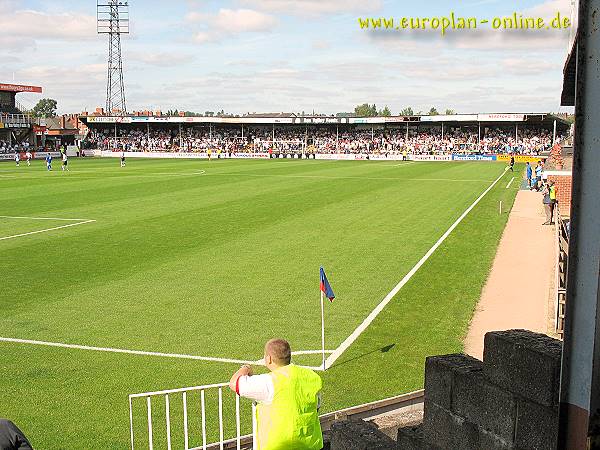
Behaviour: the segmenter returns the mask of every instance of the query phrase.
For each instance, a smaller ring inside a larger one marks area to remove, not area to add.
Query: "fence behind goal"
[[[240,450],[248,447],[244,434],[255,434],[256,427],[255,416],[255,405],[231,392],[226,383],[134,394],[129,395],[129,410],[131,449],[146,449],[150,450],[167,449],[203,450],[233,448]]]

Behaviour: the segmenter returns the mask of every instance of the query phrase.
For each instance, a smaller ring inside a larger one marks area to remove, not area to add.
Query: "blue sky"
[[[260,112],[330,112],[351,111],[356,104],[367,102],[389,107],[394,114],[407,106],[427,112],[432,105],[441,110],[451,108],[460,113],[558,111],[563,65],[567,51],[569,31],[455,31],[442,38],[436,31],[364,31],[358,26],[357,17],[420,17],[445,16],[451,13],[484,19],[516,13],[550,18],[558,11],[570,17],[570,0],[525,0],[516,2],[496,0],[441,1],[339,0],[170,0],[130,0],[131,33],[122,41],[128,109],[181,109],[197,111]],[[78,112],[105,104],[107,37],[95,35],[96,1],[0,0],[0,81],[44,86],[44,96],[57,99],[60,112]],[[24,106],[32,106],[40,97],[30,93],[19,96]]]

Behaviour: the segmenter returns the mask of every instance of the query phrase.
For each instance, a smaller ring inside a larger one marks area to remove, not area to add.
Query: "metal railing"
[[[555,331],[562,339],[564,331],[564,326],[566,303],[567,277],[568,269],[569,233],[567,223],[556,207],[556,269],[555,284],[556,288],[555,309]]]
[[[4,113],[0,113],[0,122],[7,124],[31,124],[36,123],[35,118],[28,114],[18,114]]]
[[[181,393],[183,398],[184,412],[182,428],[184,432],[184,445],[187,450],[238,450],[255,449],[256,421],[256,407],[252,403],[252,434],[241,435],[239,401],[239,396],[236,395],[236,434],[234,438],[224,439],[223,426],[222,397],[222,389],[228,387],[227,383],[136,394],[129,395],[130,415],[131,449],[134,450],[134,433],[132,400],[136,398],[146,398],[146,408],[148,440],[148,448],[153,449],[154,428],[152,421],[152,397],[163,396],[165,400],[165,424],[167,447],[170,450],[174,447],[171,438],[172,419],[170,413],[171,397],[168,395]],[[352,419],[371,420],[382,416],[403,414],[423,409],[424,395],[424,390],[412,392],[376,401],[351,407],[321,415],[320,420],[323,432],[329,430],[334,421]],[[189,448],[188,406],[187,395],[191,391],[200,391],[203,441],[200,447]],[[207,423],[204,390],[219,390],[219,430],[220,440],[212,443],[207,443],[206,435]]]
[[[228,383],[215,384],[143,393],[129,395],[129,409],[130,427],[131,449],[135,449],[133,401],[137,398],[145,398],[146,407],[148,446],[149,450],[154,450],[154,429],[152,415],[152,398],[159,397],[164,398],[166,443],[168,450],[172,450],[172,432],[171,399],[174,395],[181,395],[183,407],[183,417],[181,426],[183,430],[184,450],[204,450],[217,449],[224,450],[226,444],[228,448],[233,448],[228,445],[234,444],[237,450],[242,450],[242,443],[247,444],[249,440],[247,436],[242,436],[241,431],[240,396],[235,393],[235,438],[225,440],[224,429],[223,402],[223,387],[229,393]],[[192,392],[200,392],[201,427],[202,445],[197,447],[190,447],[190,429],[189,425],[190,413],[187,395]],[[207,418],[206,391],[214,392],[216,390],[218,394],[219,441],[209,443],[207,437]],[[252,403],[252,428],[254,437],[256,429],[256,416],[255,405]]]

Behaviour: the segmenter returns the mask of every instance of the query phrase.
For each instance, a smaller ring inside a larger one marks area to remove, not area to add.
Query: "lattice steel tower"
[[[106,113],[111,114],[116,113],[122,115],[126,114],[126,109],[125,92],[123,80],[123,70],[121,50],[121,34],[129,34],[129,16],[128,1],[108,0],[97,0],[97,30],[98,34],[108,34],[109,39],[108,70],[106,98]]]

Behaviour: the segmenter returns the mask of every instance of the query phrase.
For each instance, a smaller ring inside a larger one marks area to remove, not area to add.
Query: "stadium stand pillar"
[[[598,237],[598,225],[600,221],[600,153],[597,148],[600,141],[600,76],[599,70],[600,48],[600,0],[580,0],[579,5],[577,40],[574,49],[576,57],[575,96],[575,117],[576,121],[573,166],[573,183],[571,213],[571,228],[566,310],[560,398],[559,449],[577,450],[600,447],[600,241]],[[572,85],[564,88],[572,90]]]

